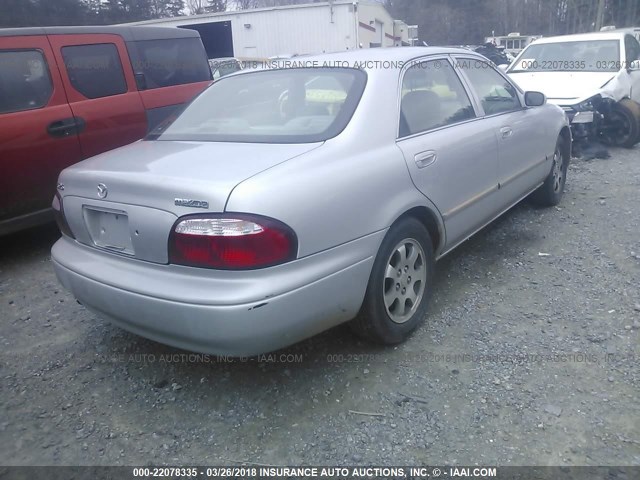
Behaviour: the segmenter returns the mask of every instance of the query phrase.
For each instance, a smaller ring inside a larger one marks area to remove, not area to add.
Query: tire
[[[405,340],[424,320],[432,289],[435,267],[433,248],[430,236],[424,225],[412,216],[400,220],[389,230],[380,247],[373,266],[363,304],[358,315],[351,323],[352,330],[361,337],[374,342],[389,345],[397,344]],[[413,257],[414,264],[409,263]]]
[[[640,141],[640,105],[629,98],[625,98],[611,107],[611,111],[605,115],[603,129],[601,136],[602,142],[608,145],[627,148],[631,148]]]
[[[566,145],[566,141],[563,137],[559,137],[554,151],[553,164],[550,172],[543,184],[535,191],[531,194],[531,200],[536,204],[540,206],[547,207],[555,206],[559,204],[563,196],[569,162],[569,150]]]

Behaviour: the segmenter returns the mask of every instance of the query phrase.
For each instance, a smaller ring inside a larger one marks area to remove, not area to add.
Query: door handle
[[[140,72],[134,74],[137,86],[140,91],[146,90],[148,89],[148,85],[145,74]]]
[[[81,117],[73,117],[52,122],[47,128],[47,131],[52,137],[63,138],[71,135],[80,133],[85,128],[86,123]]]
[[[504,127],[500,129],[500,131],[502,138],[506,138],[510,137],[513,133],[513,130],[509,127]]]
[[[415,155],[414,159],[416,164],[418,168],[424,168],[430,165],[436,161],[437,157],[437,153],[434,151],[426,151]]]

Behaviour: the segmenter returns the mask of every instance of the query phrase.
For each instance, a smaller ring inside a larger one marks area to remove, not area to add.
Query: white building
[[[315,3],[215,13],[138,22],[136,24],[171,26],[199,30],[209,58],[232,57],[254,57],[266,58],[279,55],[308,54],[341,51],[362,48],[402,46],[411,44],[413,40],[409,36],[409,27],[402,21],[393,19],[383,5],[375,1],[357,0],[335,0]],[[412,27],[413,36],[418,32]]]
[[[515,57],[527,46],[532,42],[542,37],[541,35],[522,35],[518,32],[514,32],[504,36],[493,36],[485,38],[485,43],[492,43],[500,47],[504,47],[504,50]]]

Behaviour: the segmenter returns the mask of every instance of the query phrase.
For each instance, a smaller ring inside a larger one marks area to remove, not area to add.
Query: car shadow
[[[343,368],[349,364],[366,364],[368,360],[394,363],[394,355],[399,347],[376,345],[362,340],[353,333],[346,323],[299,343],[268,354],[249,358],[235,358],[196,354],[168,346],[130,334],[110,325],[101,343],[108,350],[119,352],[123,358],[135,363],[142,376],[146,376],[150,382],[163,388],[175,382],[199,383],[204,381],[214,384],[233,377],[238,388],[243,384],[268,385],[282,381],[284,371],[288,379],[297,378],[305,383],[305,377],[325,374],[335,368]],[[433,298],[427,315],[438,315],[467,288],[473,288],[472,284],[482,277],[486,282],[485,272],[490,271],[494,277],[499,277],[503,262],[513,260],[542,239],[544,232],[531,228],[518,228],[530,222],[537,209],[524,200],[438,262]],[[469,275],[469,269],[476,269],[478,276]],[[427,324],[420,329],[430,328]]]
[[[60,232],[55,223],[49,223],[44,225],[39,226],[4,236],[0,236],[0,265],[5,266],[9,264],[18,264],[30,258],[38,257],[50,250],[53,245],[61,236]]]

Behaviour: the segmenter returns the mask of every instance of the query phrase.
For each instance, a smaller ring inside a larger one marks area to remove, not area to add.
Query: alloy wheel
[[[405,239],[398,243],[388,258],[383,285],[383,294],[385,307],[391,320],[396,323],[404,323],[410,319],[418,307],[424,295],[427,277],[427,270],[425,262],[425,253],[419,242],[414,239]]]
[[[554,192],[559,192],[562,188],[564,177],[564,160],[562,154],[557,148],[554,154],[554,163],[553,172]]]

